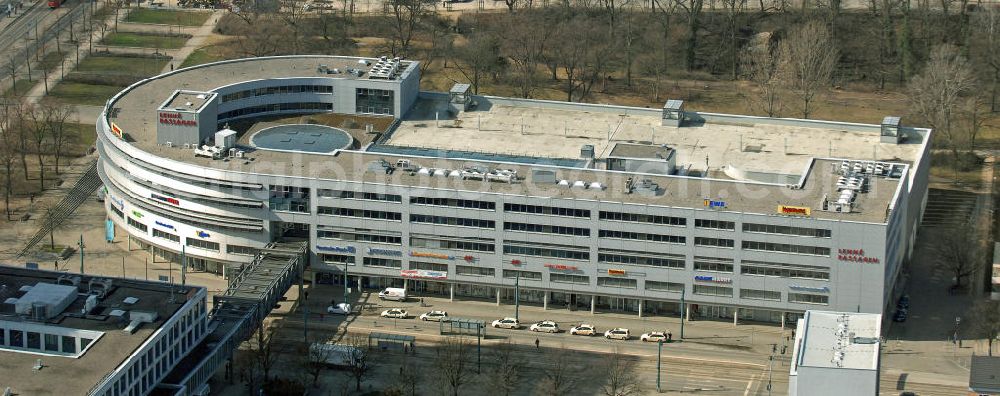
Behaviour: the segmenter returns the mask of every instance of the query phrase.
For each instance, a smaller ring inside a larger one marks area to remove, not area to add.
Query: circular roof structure
[[[290,124],[265,128],[255,133],[250,140],[253,146],[261,149],[318,153],[331,153],[335,151],[350,148],[353,142],[353,137],[345,131],[337,128],[322,125],[304,124]]]

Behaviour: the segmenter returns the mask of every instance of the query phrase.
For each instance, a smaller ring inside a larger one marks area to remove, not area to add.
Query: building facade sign
[[[169,203],[175,205],[179,205],[179,200],[175,198],[165,196],[153,193],[152,192],[151,197],[152,198],[161,201]]]
[[[316,248],[317,250],[330,251],[340,253],[347,253],[352,254],[356,253],[355,247],[351,246],[333,246],[317,245]]]
[[[204,231],[200,230],[198,230],[197,232],[196,230],[196,235],[200,238],[209,238],[210,236],[210,234]]]
[[[124,211],[124,201],[109,194],[108,196],[113,204],[120,210]]]
[[[176,229],[173,225],[169,224],[159,221],[155,221],[155,224],[158,226],[169,229],[176,230]]]
[[[727,207],[726,203],[725,201],[717,200],[705,199],[704,198],[703,203],[705,207],[714,208],[723,208]]]
[[[448,260],[455,260],[457,256],[453,256],[444,254],[428,252],[419,252],[411,251],[410,254],[411,257],[434,258]]]
[[[366,252],[370,255],[396,256],[402,256],[402,252],[398,250],[394,250],[381,248],[373,248],[369,247]]]
[[[544,267],[554,270],[569,271],[575,271],[579,269],[577,268],[579,267],[560,264],[556,264],[546,263],[548,264],[544,264]]]
[[[110,125],[111,132],[117,137],[120,139],[124,139],[123,137],[123,133],[122,129],[115,123],[113,121]]]
[[[872,263],[879,263],[880,259],[877,257],[866,256],[864,249],[846,249],[842,248],[838,250],[838,255],[837,257],[839,261],[849,262]]]
[[[617,276],[625,276],[627,272],[623,269],[608,269],[607,271],[608,275]]]
[[[447,279],[447,272],[442,271],[424,270],[401,270],[400,273],[401,276],[407,278],[430,279]]]
[[[811,208],[807,207],[791,206],[783,205],[779,205],[777,211],[780,214],[800,216],[811,216]]]
[[[700,276],[695,276],[694,281],[705,282],[725,284],[731,284],[733,279],[729,278],[719,277],[699,275]]]
[[[140,212],[136,210],[132,210],[131,212],[134,217],[138,218],[142,218],[144,215]]]
[[[519,259],[511,259],[510,262],[510,264],[516,266],[520,266],[525,264],[524,261],[523,261]]]
[[[161,112],[159,115],[159,123],[162,124],[171,125],[192,126],[196,126],[197,122],[193,120],[184,120],[182,114],[178,113],[173,113]]]

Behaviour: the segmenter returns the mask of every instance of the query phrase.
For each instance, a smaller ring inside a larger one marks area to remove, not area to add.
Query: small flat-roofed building
[[[1000,357],[994,356],[972,356],[971,359],[969,383],[969,396],[976,395],[980,396],[987,395],[1000,395]]]
[[[859,395],[877,395],[879,390],[881,315],[808,310],[798,322],[797,332],[794,342],[789,381],[789,396]]]
[[[666,145],[652,145],[628,143],[616,143],[607,158],[607,170],[669,175],[674,173],[676,164],[675,154],[674,150]]]
[[[0,265],[0,320],[0,389],[10,388],[16,395],[93,395],[102,396],[150,394],[156,385],[200,342],[207,332],[206,289],[201,287],[181,286],[155,282],[54,272]],[[22,302],[30,302],[28,311],[21,310]],[[44,310],[42,315],[35,315],[34,309]]]

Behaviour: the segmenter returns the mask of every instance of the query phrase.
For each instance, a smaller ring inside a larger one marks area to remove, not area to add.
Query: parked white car
[[[516,329],[520,329],[521,327],[519,320],[511,317],[499,319],[492,321],[492,327],[497,328]]]
[[[448,313],[445,311],[431,311],[420,315],[420,320],[425,321],[432,321],[447,322],[449,318],[448,317]]]
[[[641,335],[640,339],[644,342],[667,342],[667,337],[664,332],[649,332]]]
[[[347,315],[352,312],[350,304],[346,303],[338,303],[327,307],[327,313],[332,314],[336,314]]]
[[[609,330],[604,333],[605,338],[610,339],[622,340],[626,340],[630,339],[630,330],[623,328],[616,328]]]
[[[570,335],[576,335],[593,336],[598,334],[598,333],[594,325],[588,324],[580,324],[575,326],[570,329]]]
[[[556,333],[560,332],[557,322],[546,320],[532,324],[529,328],[530,331],[539,332]]]
[[[388,318],[405,319],[409,317],[408,312],[404,310],[400,309],[389,309],[384,311],[379,315],[382,317]]]

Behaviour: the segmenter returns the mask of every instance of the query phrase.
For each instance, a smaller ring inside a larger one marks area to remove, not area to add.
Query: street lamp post
[[[343,273],[344,281],[344,303],[348,303],[348,265],[349,265],[346,261],[344,264],[344,275]]]
[[[657,342],[658,346],[657,361],[657,372],[656,387],[658,393],[662,393],[661,386],[661,357],[663,341],[662,339]]]
[[[80,273],[84,275],[84,250],[85,246],[83,240],[82,234],[81,233],[80,238],[78,244],[80,251]]]

